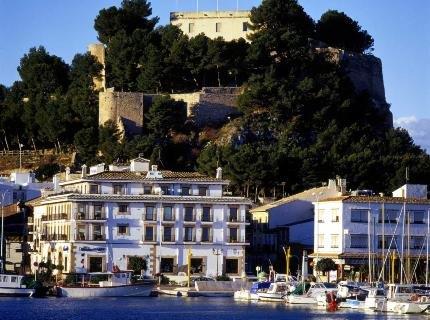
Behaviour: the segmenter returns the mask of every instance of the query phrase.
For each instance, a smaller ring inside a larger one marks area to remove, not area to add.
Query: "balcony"
[[[41,241],[69,241],[69,239],[67,235],[63,234],[49,234],[47,235],[41,235]]]
[[[235,215],[230,215],[227,220],[228,225],[229,224],[246,223],[246,221],[244,217]]]
[[[145,213],[144,215],[143,213],[143,220],[146,222],[155,222],[157,221],[156,216],[156,214]]]
[[[93,238],[89,241],[106,241],[106,236],[103,234],[93,234],[92,237]]]
[[[242,245],[250,244],[246,240],[244,236],[240,237],[233,236],[229,236],[227,239],[227,244],[244,244]]]
[[[163,222],[174,222],[175,220],[175,216],[172,212],[172,214],[168,214],[164,213],[163,216]]]
[[[91,214],[88,212],[78,212],[75,219],[78,220],[82,221],[83,220],[106,220],[106,216],[104,212],[95,212],[92,214]]]
[[[70,218],[70,216],[66,213],[59,213],[57,214],[51,214],[46,216],[42,216],[41,221],[44,222],[60,220],[69,220]]]

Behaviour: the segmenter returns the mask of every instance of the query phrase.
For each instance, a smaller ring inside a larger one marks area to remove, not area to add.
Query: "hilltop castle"
[[[99,126],[110,120],[117,124],[122,134],[133,135],[139,134],[142,130],[146,112],[150,108],[152,101],[158,94],[144,94],[140,92],[117,92],[112,88],[106,88],[105,72],[104,68],[99,78],[93,80],[99,92]],[[393,126],[392,114],[389,110],[389,104],[386,102],[381,59],[370,55],[350,53],[340,49],[325,47],[320,43],[312,46],[318,51],[328,51],[332,60],[340,64],[353,83],[357,92],[367,91],[374,103],[375,107],[387,116],[384,124],[389,127]],[[199,12],[195,13],[179,12],[173,12],[170,16],[171,24],[178,26],[184,33],[191,37],[203,32],[210,38],[222,37],[227,41],[249,36],[250,11],[218,11],[216,12]],[[176,94],[170,94],[171,98],[184,101],[187,106],[187,117],[200,127],[225,123],[231,117],[238,116],[237,103],[238,97],[241,93],[241,88],[233,87],[216,87],[214,88],[204,88],[200,91],[196,92]],[[104,67],[105,63],[105,49],[103,44],[90,44],[88,50]]]

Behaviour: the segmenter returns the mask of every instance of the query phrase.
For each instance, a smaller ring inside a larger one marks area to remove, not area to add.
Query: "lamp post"
[[[1,234],[0,253],[1,259],[0,257],[1,263],[1,273],[4,273],[4,260],[3,251],[4,233],[4,207],[5,197],[8,192],[8,190],[7,190],[1,193]]]
[[[213,254],[217,257],[216,268],[216,275],[218,278],[219,274],[219,256],[223,254],[223,249],[221,248],[222,249],[217,249],[213,248]]]
[[[290,246],[288,246],[287,251],[284,246],[283,249],[285,255],[286,261],[286,274],[288,277],[289,273],[289,261],[291,256],[290,253],[291,249],[290,251]]]

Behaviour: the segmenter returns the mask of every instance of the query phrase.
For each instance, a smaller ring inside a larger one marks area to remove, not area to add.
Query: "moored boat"
[[[90,274],[90,277],[105,277],[108,279],[91,285],[91,281],[86,283],[84,282],[79,286],[62,286],[58,287],[58,295],[64,297],[82,298],[91,297],[146,297],[150,296],[154,287],[154,282],[131,283],[131,272],[116,272],[114,273],[94,273]]]
[[[29,297],[33,295],[36,289],[27,288],[26,285],[22,284],[22,279],[23,281],[24,276],[5,274],[0,274],[0,296],[6,296],[25,297]]]

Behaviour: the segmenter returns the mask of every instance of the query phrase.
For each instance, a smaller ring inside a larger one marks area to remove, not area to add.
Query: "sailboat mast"
[[[371,269],[372,265],[371,260],[371,232],[370,223],[371,219],[370,206],[370,202],[369,200],[368,217],[368,273],[369,275],[368,280],[370,284],[372,281],[372,274]]]
[[[382,203],[382,244],[382,254],[381,258],[382,270],[381,269],[382,277],[382,281],[385,281],[385,259],[384,261],[385,253],[385,205],[383,201]]]
[[[430,209],[428,209],[427,216],[427,227],[426,252],[426,286],[430,285],[429,284],[429,246],[430,228]]]
[[[405,225],[405,203],[404,201],[403,210],[402,225],[401,242],[401,246],[400,265],[400,284],[403,284],[403,273],[404,267],[403,269],[404,255],[404,243]]]

